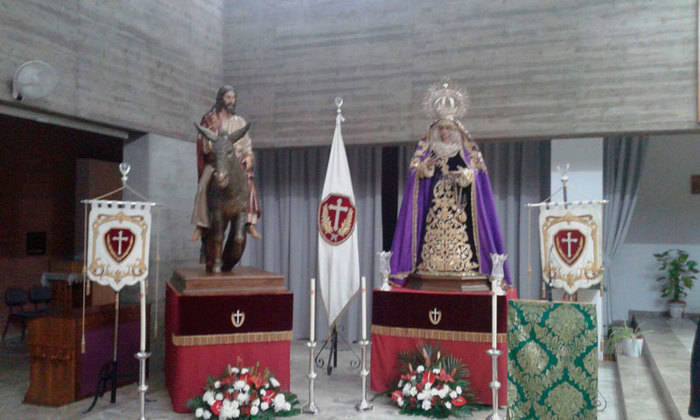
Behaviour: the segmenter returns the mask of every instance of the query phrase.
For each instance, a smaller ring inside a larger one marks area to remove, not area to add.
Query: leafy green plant
[[[687,295],[687,291],[693,287],[693,283],[696,278],[695,274],[698,273],[697,262],[693,260],[689,259],[689,254],[685,251],[678,249],[671,249],[662,253],[654,254],[660,269],[664,275],[657,277],[656,280],[662,283],[662,297],[670,297],[672,302],[683,302],[683,298]]]
[[[622,325],[610,326],[608,337],[606,341],[606,345],[608,352],[614,352],[616,345],[620,342],[625,339],[629,339],[642,338],[644,333],[650,332],[641,330],[638,326],[628,326],[626,321]]]

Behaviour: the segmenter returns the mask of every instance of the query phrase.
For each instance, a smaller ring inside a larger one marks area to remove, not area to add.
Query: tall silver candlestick
[[[491,254],[490,256],[492,260],[492,272],[490,278],[491,282],[492,312],[492,347],[486,352],[492,359],[492,380],[489,385],[492,391],[492,412],[487,416],[487,420],[501,420],[498,410],[498,394],[501,384],[498,380],[498,358],[502,352],[497,347],[497,296],[502,296],[506,294],[503,285],[504,274],[503,265],[508,255],[502,254]]]
[[[316,345],[316,341],[310,341],[306,343],[309,350],[309,370],[307,376],[309,383],[309,401],[302,408],[302,412],[314,415],[320,411],[316,405],[314,397],[314,382],[317,375],[316,374],[314,369],[313,356]]]
[[[367,401],[367,378],[369,371],[367,368],[367,348],[370,342],[367,338],[367,301],[366,297],[367,293],[366,282],[366,278],[362,275],[360,288],[361,296],[361,338],[360,342],[361,348],[361,372],[360,372],[362,387],[362,399],[356,406],[357,411],[362,411],[373,410],[373,405]]]

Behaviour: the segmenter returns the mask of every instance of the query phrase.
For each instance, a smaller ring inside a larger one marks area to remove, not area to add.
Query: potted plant
[[[689,259],[689,254],[685,251],[678,249],[671,249],[662,253],[654,254],[660,269],[664,274],[656,278],[662,284],[662,297],[669,297],[669,311],[672,318],[681,318],[686,304],[683,299],[687,294],[687,290],[691,289],[696,278],[695,274],[698,273],[696,261]]]
[[[640,357],[643,345],[643,331],[639,329],[634,320],[633,320],[628,327],[626,320],[622,325],[610,326],[609,333],[606,344],[608,351],[633,357]]]

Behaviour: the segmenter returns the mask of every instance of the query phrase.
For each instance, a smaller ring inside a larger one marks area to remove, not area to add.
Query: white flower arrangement
[[[280,382],[272,376],[268,370],[261,371],[256,363],[256,367],[249,368],[229,366],[220,378],[209,378],[202,394],[188,401],[187,405],[193,409],[195,418],[205,420],[258,419],[269,419],[299,414],[297,395],[279,390]]]

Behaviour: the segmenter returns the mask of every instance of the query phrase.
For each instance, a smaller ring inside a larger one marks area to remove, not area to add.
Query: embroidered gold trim
[[[395,337],[440,340],[461,341],[485,343],[490,343],[492,335],[488,333],[462,331],[446,330],[439,330],[399,327],[390,327],[378,325],[371,325],[371,333],[376,334]],[[497,333],[497,343],[507,343],[507,333]]]
[[[419,273],[448,272],[471,272],[478,269],[478,264],[473,261],[474,254],[469,242],[469,233],[466,228],[468,218],[458,196],[457,186],[449,175],[448,171],[447,160],[439,157],[437,164],[442,173],[442,178],[437,181],[432,189],[433,197],[432,204],[426,216],[424,230],[424,239],[421,251],[421,263],[417,268]]]
[[[185,335],[179,336],[172,333],[172,343],[176,346],[191,346],[214,345],[228,344],[251,343],[271,342],[276,341],[289,341],[292,337],[292,330],[286,331],[256,332],[229,334],[192,335]]]

